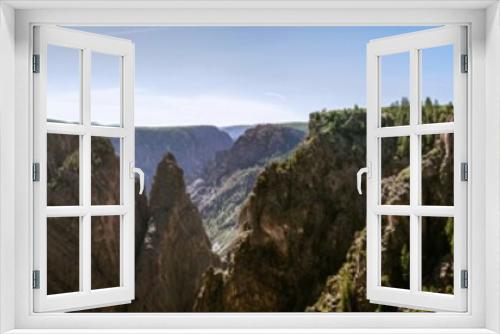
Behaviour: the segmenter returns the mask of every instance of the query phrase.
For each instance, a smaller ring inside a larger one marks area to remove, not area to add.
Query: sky
[[[429,27],[86,27],[77,29],[128,39],[135,44],[136,59],[135,68],[135,122],[137,126],[169,126],[209,124],[219,126],[297,121],[307,121],[309,113],[319,110],[351,107],[355,105],[366,106],[366,44],[373,39],[424,29]],[[68,120],[77,117],[79,91],[78,52],[53,47],[49,50],[48,117]],[[119,73],[117,59],[105,55],[93,54],[91,99],[92,121],[102,124],[114,124],[119,118]],[[429,51],[423,60],[423,92],[442,102],[449,102],[452,96],[451,79],[451,66],[443,66],[443,60],[450,56],[451,48],[447,47]],[[397,55],[382,62],[382,103],[390,103],[408,95],[408,55]]]

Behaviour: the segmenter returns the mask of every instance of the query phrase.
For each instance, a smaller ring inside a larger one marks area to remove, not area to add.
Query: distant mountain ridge
[[[96,309],[90,312],[168,312],[191,311],[199,288],[203,272],[212,266],[219,266],[220,260],[211,250],[211,244],[207,236],[199,213],[186,191],[182,170],[172,154],[168,153],[163,156],[155,170],[154,180],[149,202],[144,195],[139,195],[137,181],[135,196],[135,299],[129,304]],[[50,294],[79,291],[78,256],[78,241],[79,229],[78,218],[70,218],[49,219],[47,234],[48,281],[47,288]],[[61,205],[79,203],[78,179],[79,143],[73,136],[50,134],[47,143],[48,153],[47,172],[49,177],[48,192],[49,205]],[[118,262],[120,245],[120,224],[115,224],[112,216],[92,217],[92,287],[118,287],[120,267]],[[119,202],[120,190],[119,172],[120,161],[109,138],[98,137],[93,139],[92,180],[93,187],[92,200],[98,204],[107,205]]]
[[[248,129],[240,136],[229,150],[218,152],[214,161],[209,164],[203,176],[191,184],[188,190],[194,202],[197,206],[203,218],[205,228],[214,245],[214,251],[223,255],[237,234],[237,219],[240,212],[240,208],[253,188],[257,176],[271,160],[282,158],[286,156],[301,142],[305,135],[303,131],[281,125],[269,124],[261,124]]]
[[[175,126],[141,127],[135,127],[135,139],[136,165],[145,172],[145,186],[148,193],[151,189],[154,174],[158,164],[167,152],[171,152],[176,158],[178,165],[184,170],[184,177],[188,185],[203,175],[208,166],[215,158],[217,153],[230,149],[233,144],[245,131],[259,125],[239,125],[219,128],[209,125],[201,125],[197,126]],[[276,126],[296,129],[307,133],[307,123],[303,122],[278,123]],[[119,152],[118,141],[112,141],[115,152]]]
[[[166,151],[155,168],[155,175],[149,200],[143,195],[135,194],[135,225],[136,299],[130,304],[101,308],[95,311],[134,312],[284,312],[402,311],[393,307],[372,304],[366,298],[366,198],[357,195],[354,175],[366,158],[366,110],[356,107],[352,109],[326,111],[311,114],[308,135],[296,129],[281,125],[262,125],[251,127],[227,149],[214,152],[198,173],[206,179],[196,179],[188,189],[183,171],[173,154]],[[78,258],[78,218],[49,218],[47,226],[47,288],[50,294],[79,290]],[[422,259],[422,288],[428,292],[453,293],[453,218],[431,217],[440,220],[422,224]],[[47,138],[47,205],[77,205],[79,201],[79,140],[73,136],[50,134]],[[422,198],[431,205],[445,205],[453,200],[453,134],[429,135],[422,140],[421,176],[426,180],[422,188]],[[99,250],[92,258],[92,287],[117,286],[120,224],[113,224],[113,216],[93,217],[91,249]],[[389,216],[381,229],[384,275],[380,278],[385,286],[409,286],[409,248],[408,227],[396,216]],[[92,204],[107,205],[118,203],[120,198],[119,161],[112,139],[97,137],[92,140]],[[390,171],[383,174],[381,194],[390,206],[407,201],[409,194],[408,141],[401,137],[383,147],[382,162]],[[175,144],[189,143],[187,150],[202,140],[195,132],[206,134],[204,127],[187,128],[161,128],[169,140],[181,138]],[[447,122],[453,119],[452,107],[429,103],[423,109],[423,118]],[[386,124],[397,124],[402,111],[410,107],[405,103],[395,104],[384,111],[382,121]],[[215,245],[227,248],[221,262],[210,233],[217,233]],[[215,138],[230,137],[221,130],[211,131]],[[158,148],[176,146],[171,143],[153,142]],[[158,139],[150,131],[148,140]]]
[[[220,130],[214,126],[188,126],[184,127],[136,127],[135,134],[135,138],[136,166],[144,170],[145,176],[145,184],[148,192],[151,188],[154,174],[159,163],[168,151],[174,155],[178,164],[183,170],[186,183],[190,183],[200,176],[205,168],[207,163],[214,159],[217,152],[229,149],[233,143],[231,137],[225,132]]]
[[[245,131],[260,124],[255,124],[253,125],[235,125],[231,126],[219,127],[219,129],[229,134],[230,137],[235,141],[241,136],[245,133]],[[305,132],[307,135],[308,129],[308,122],[304,122],[296,121],[298,122],[294,122],[276,123],[271,125],[273,125],[296,129]]]
[[[364,199],[356,193],[354,176],[365,156],[365,113],[359,109],[351,112],[328,112],[311,114],[309,135],[288,157],[269,163],[258,176],[254,188],[241,209],[238,221],[239,233],[227,257],[228,263],[224,270],[209,269],[205,274],[201,290],[195,305],[196,312],[300,312],[316,301],[330,272],[335,274],[344,261],[355,232],[364,227]]]

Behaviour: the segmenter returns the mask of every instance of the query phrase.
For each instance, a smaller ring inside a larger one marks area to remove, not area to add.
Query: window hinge
[[[461,273],[461,288],[463,289],[467,289],[468,287],[468,271],[466,270],[462,270]]]
[[[40,289],[40,271],[38,270],[33,270],[32,283],[33,290],[34,289]]]
[[[469,174],[468,167],[468,163],[466,162],[462,162],[461,165],[461,181],[468,181],[468,175]]]
[[[40,164],[38,163],[33,163],[32,170],[32,178],[34,182],[36,182],[40,181]]]
[[[40,55],[35,54],[33,55],[32,64],[32,69],[33,73],[39,73],[40,71]]]
[[[461,72],[464,73],[468,73],[468,56],[467,54],[463,54],[462,56],[461,54]]]

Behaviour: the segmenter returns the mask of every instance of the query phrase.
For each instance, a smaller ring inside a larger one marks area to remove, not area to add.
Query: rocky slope
[[[136,127],[136,165],[145,171],[145,182],[147,189],[151,189],[153,178],[156,168],[163,157],[167,152],[171,152],[176,158],[179,165],[183,170],[185,179],[188,184],[201,175],[207,163],[215,158],[216,152],[222,151],[227,149],[231,146],[233,142],[229,135],[213,126],[193,126],[189,127]]]
[[[214,165],[220,167],[206,172],[210,177],[203,184],[193,186],[196,203],[211,206],[214,219],[230,223],[218,231],[226,242],[227,262],[221,265],[206,234],[197,209],[186,190],[182,169],[171,154],[162,157],[156,171],[149,204],[145,196],[136,195],[136,299],[132,304],[103,309],[98,311],[176,312],[187,311],[251,312],[256,311],[381,311],[394,309],[370,304],[366,299],[365,283],[366,272],[365,199],[357,194],[354,175],[365,160],[365,111],[358,108],[311,114],[308,137],[295,149],[284,138],[300,139],[288,130],[261,128],[249,133],[253,140],[244,138],[230,150],[218,155]],[[60,223],[50,222],[48,255],[49,293],[55,293],[78,290],[78,246],[78,221],[59,217]],[[48,201],[50,205],[73,205],[78,203],[78,137],[59,135],[48,135]],[[452,249],[453,221],[448,219],[423,223],[423,284],[425,290],[449,293],[452,288]],[[449,135],[423,136],[423,184],[422,197],[425,203],[437,205],[449,204],[453,185],[453,136]],[[387,217],[382,233],[384,274],[382,278],[384,285],[399,286],[408,285],[408,231],[398,217]],[[93,203],[112,204],[118,200],[116,173],[119,162],[108,139],[95,139],[92,163]],[[402,139],[390,143],[383,153],[384,173],[382,192],[389,205],[408,201],[408,142]],[[92,247],[104,253],[92,257],[95,286],[116,285],[116,225],[106,219],[100,219],[102,228],[96,229]],[[452,106],[436,106],[426,102],[423,114],[430,119],[451,120]],[[390,122],[397,122],[402,107],[393,107],[394,114],[385,115]]]
[[[239,236],[228,256],[229,260],[226,269],[210,269],[205,275],[203,285],[195,305],[195,311],[249,312],[282,311],[394,311],[394,308],[372,304],[366,298],[366,268],[365,199],[355,193],[355,173],[364,162],[365,134],[365,111],[358,109],[311,114],[309,137],[289,158],[269,164],[258,177],[257,182],[239,217]],[[423,221],[423,290],[447,293],[452,292],[452,243],[453,227],[452,220],[445,218]],[[449,202],[453,185],[453,137],[449,135],[423,136],[423,197],[428,204],[441,205]],[[382,236],[382,250],[383,284],[387,286],[404,287],[409,285],[409,226],[400,217],[387,217],[384,221]],[[382,192],[387,204],[394,204],[408,201],[408,143],[404,138],[391,142],[383,157],[383,165],[389,166],[383,181]],[[394,115],[386,113],[385,118],[395,119]]]
[[[237,234],[236,224],[240,209],[254,185],[256,177],[262,170],[265,164],[271,160],[281,158],[290,153],[300,142],[304,136],[304,132],[279,125],[267,125],[258,125],[245,131],[229,150],[223,151],[216,154],[215,161],[207,167],[203,177],[195,181],[189,188],[189,192],[200,211],[207,231],[214,244],[214,250],[221,254],[225,254],[231,242]]]
[[[342,266],[338,273],[329,277],[319,298],[308,310],[324,312],[347,312],[360,311],[364,312],[379,311],[394,311],[394,308],[371,304],[366,298],[366,232],[363,230],[357,234]],[[445,293],[453,293],[453,260],[452,256],[453,238],[453,219],[439,218],[429,222],[423,221],[423,241],[422,256],[423,274],[422,281],[424,290]],[[435,186],[424,187],[422,197],[428,199],[428,204],[441,205],[452,201],[453,177],[453,136],[449,134],[435,136],[426,136],[424,143],[422,169],[424,182]],[[382,264],[383,272],[382,283],[386,286],[409,286],[408,269],[409,263],[406,254],[409,249],[408,228],[399,228],[400,220],[396,217],[390,217],[382,232]],[[406,185],[409,180],[408,168],[402,170],[398,175],[384,179],[382,191],[386,194],[388,200],[387,204],[399,203],[408,199],[409,193]]]
[[[259,176],[255,186],[239,217],[240,231],[239,237],[228,256],[230,260],[226,270],[211,269],[205,274],[203,286],[195,306],[195,311],[250,312],[278,312],[303,311],[317,300],[327,277],[338,270],[342,265],[355,233],[364,226],[364,200],[355,191],[355,175],[365,156],[365,115],[363,111],[357,109],[350,111],[311,113],[308,138],[291,156],[281,161],[269,164]]]
[[[131,311],[177,312],[191,311],[199,286],[202,274],[208,267],[218,265],[220,260],[211,251],[211,244],[205,233],[199,213],[186,192],[182,169],[177,165],[173,154],[167,154],[158,166],[151,193],[151,199],[149,208],[150,216],[142,248],[138,256],[136,267],[137,278],[136,291],[136,298],[130,307]]]
[[[182,169],[178,166],[173,155],[168,154],[161,161],[157,169],[149,205],[145,196],[136,194],[135,219],[136,283],[136,298],[131,304],[98,309],[93,311],[127,311],[148,312],[191,311],[197,293],[202,274],[210,265],[218,265],[219,260],[211,251],[211,245],[205,233],[198,211],[190,200],[185,188]],[[57,222],[50,220],[48,232],[48,291],[52,294],[78,290],[78,219],[64,218],[57,218]],[[50,205],[78,204],[78,137],[63,135],[48,135],[48,200]],[[112,287],[119,285],[119,225],[115,217],[94,217],[92,221],[92,288]],[[104,138],[95,138],[92,142],[92,204],[114,204],[119,202],[119,160],[110,141]]]
[[[265,124],[261,124],[246,130],[244,134],[232,145],[230,149],[216,153],[214,165],[207,168],[204,175],[207,180],[214,183],[219,182],[223,177],[227,178],[235,171],[257,165],[263,165],[273,158],[279,157],[293,149],[300,142],[304,136],[304,132],[279,125]]]

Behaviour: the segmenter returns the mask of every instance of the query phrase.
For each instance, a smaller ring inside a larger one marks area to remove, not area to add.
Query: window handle
[[[367,178],[371,177],[370,176],[370,165],[369,163],[367,167],[364,167],[358,170],[357,175],[357,189],[359,194],[362,195],[362,176],[363,174],[367,174]]]
[[[140,184],[139,194],[143,194],[144,186],[144,173],[142,170],[142,169],[135,167],[134,162],[130,162],[130,177],[134,179],[135,179],[135,174],[138,174],[139,176],[139,186]]]

